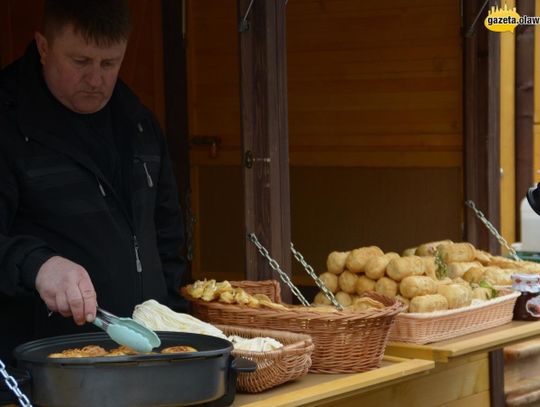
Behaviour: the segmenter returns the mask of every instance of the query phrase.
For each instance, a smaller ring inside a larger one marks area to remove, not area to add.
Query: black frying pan
[[[54,337],[30,342],[19,346],[15,350],[15,356],[18,362],[18,367],[27,371],[31,378],[31,391],[30,398],[35,405],[45,407],[108,407],[122,407],[169,406],[192,405],[211,402],[226,397],[230,405],[234,399],[236,371],[255,371],[255,363],[243,360],[236,360],[231,357],[232,344],[228,341],[220,338],[197,334],[170,332],[158,332],[162,343],[160,348],[179,345],[188,345],[196,348],[199,352],[111,357],[75,358],[47,358],[49,354],[56,353],[69,348],[80,348],[87,345],[98,345],[110,350],[119,346],[104,333],[93,333]]]

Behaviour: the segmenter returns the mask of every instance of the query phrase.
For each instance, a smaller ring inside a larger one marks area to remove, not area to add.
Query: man
[[[130,316],[135,305],[151,298],[180,310],[186,305],[178,293],[185,271],[185,261],[179,253],[183,243],[183,224],[179,209],[177,193],[164,138],[153,116],[118,77],[131,28],[130,14],[124,0],[45,0],[44,33],[38,33],[23,57],[0,72],[0,327],[0,358],[8,359],[16,345],[31,339],[92,329],[97,305],[120,316]]]

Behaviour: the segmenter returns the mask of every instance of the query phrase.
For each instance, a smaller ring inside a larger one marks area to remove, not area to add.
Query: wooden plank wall
[[[126,53],[120,76],[135,92],[140,98],[156,115],[162,126],[165,118],[163,79],[163,59],[161,17],[161,2],[146,0],[129,0],[134,22],[134,29]],[[41,29],[41,24],[43,12],[43,0],[3,0],[0,5],[0,67],[4,66],[23,54],[26,47],[33,38],[35,31]]]
[[[383,165],[460,165],[459,152],[462,145],[461,100],[461,63],[459,5],[449,0],[415,0],[406,4],[396,0],[390,0],[378,5],[350,0],[295,0],[288,3],[288,29],[289,98],[291,145],[292,152],[321,149],[338,164],[358,165],[359,161],[349,158],[345,164],[336,152],[364,149],[406,152],[388,157]],[[188,10],[191,99],[190,130],[193,135],[221,135],[224,149],[239,147],[238,94],[238,59],[235,1],[190,0]],[[419,163],[407,163],[407,152],[432,151],[440,161],[427,157]],[[299,163],[317,158],[300,155]],[[374,161],[366,161],[367,166],[375,165]]]
[[[400,250],[426,240],[447,237],[460,241],[462,216],[462,71],[459,3],[452,0],[427,0],[371,2],[352,0],[293,0],[288,2],[287,21],[289,117],[291,179],[291,206],[294,244],[320,272],[326,256],[332,249],[346,250],[363,245],[378,244],[386,250]],[[231,226],[242,220],[240,172],[240,146],[236,1],[188,0],[188,36],[190,136],[219,136],[222,142],[217,158],[210,158],[207,149],[192,149],[191,158],[197,250],[194,271],[194,277],[213,276],[241,278],[242,240],[241,227]],[[296,281],[307,282],[302,271],[295,268]]]
[[[33,39],[34,32],[41,27],[43,0],[5,0],[0,7],[0,67],[4,67],[9,63],[23,54],[28,42]]]
[[[329,147],[345,151],[354,148],[377,150],[408,151],[428,150],[444,157],[461,148],[461,51],[459,45],[459,6],[448,0],[402,2],[394,0],[369,4],[350,0],[299,0],[289,3],[289,82],[292,144],[295,149],[304,147],[325,149]],[[400,153],[397,164],[394,160],[383,164],[395,166],[404,164]],[[356,165],[363,163],[357,161],[350,163]]]

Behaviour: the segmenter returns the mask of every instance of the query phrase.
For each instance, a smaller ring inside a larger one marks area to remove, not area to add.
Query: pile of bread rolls
[[[417,247],[405,250],[401,255],[394,252],[385,253],[377,246],[362,247],[346,252],[334,251],[329,254],[327,260],[327,270],[319,276],[328,289],[334,293],[338,302],[344,306],[354,303],[355,299],[366,292],[373,291],[392,298],[397,298],[408,306],[408,312],[428,312],[458,308],[470,305],[473,299],[486,300],[492,298],[495,292],[492,287],[511,285],[510,275],[514,273],[540,273],[540,263],[516,261],[500,256],[495,256],[475,248],[472,244],[465,242],[455,243],[449,240],[434,242],[425,243]],[[312,302],[317,305],[329,304],[330,302],[323,293],[319,291]]]

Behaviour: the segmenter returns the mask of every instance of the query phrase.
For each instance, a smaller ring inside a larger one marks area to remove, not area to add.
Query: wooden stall
[[[425,0],[369,2],[354,0],[289,0],[286,6],[287,118],[289,146],[290,238],[318,273],[324,272],[327,253],[371,245],[398,252],[420,243],[443,239],[464,240],[466,228],[478,221],[463,207],[472,183],[483,184],[490,195],[476,185],[476,193],[490,203],[484,209],[509,242],[517,241],[515,113],[515,41],[512,33],[478,40],[463,36],[484,1],[468,1],[465,13],[455,0]],[[185,127],[185,133],[171,131],[168,135],[179,178],[188,165],[177,160],[189,158],[189,184],[186,188],[188,243],[193,279],[245,280],[244,258],[246,254],[244,188],[242,177],[245,153],[242,146],[242,91],[239,22],[244,17],[252,22],[245,2],[234,0],[185,0],[180,3],[130,0],[136,25],[121,76],[154,112],[164,128]],[[233,406],[351,406],[445,405],[455,407],[473,405],[502,405],[502,347],[540,335],[540,322],[528,323],[514,322],[500,327],[438,343],[421,346],[390,342],[381,368],[369,372],[343,375],[309,375],[305,378],[256,395],[239,394]],[[40,19],[41,2],[7,0],[0,8],[0,63],[2,67],[22,53]],[[178,62],[164,43],[181,37],[181,62],[186,66],[179,81],[185,94],[176,95],[166,61]],[[295,261],[290,265],[293,282],[308,291],[315,284]],[[534,179],[538,182],[540,122],[536,103],[534,119]],[[174,97],[186,97],[179,105],[183,122],[167,108]],[[482,118],[480,126],[465,117],[471,105]],[[491,144],[484,150],[478,147],[487,133]],[[487,106],[488,96],[497,93],[496,104]],[[535,41],[535,60],[540,61],[539,41]],[[164,9],[178,13],[172,18],[162,15]],[[481,248],[488,249],[493,240],[483,239]],[[483,156],[471,164],[477,147]],[[492,151],[497,153],[495,160],[486,163]],[[465,84],[476,86],[475,95]],[[486,123],[493,116],[497,123]],[[477,222],[477,231],[485,227]],[[535,76],[540,72],[537,62]]]

